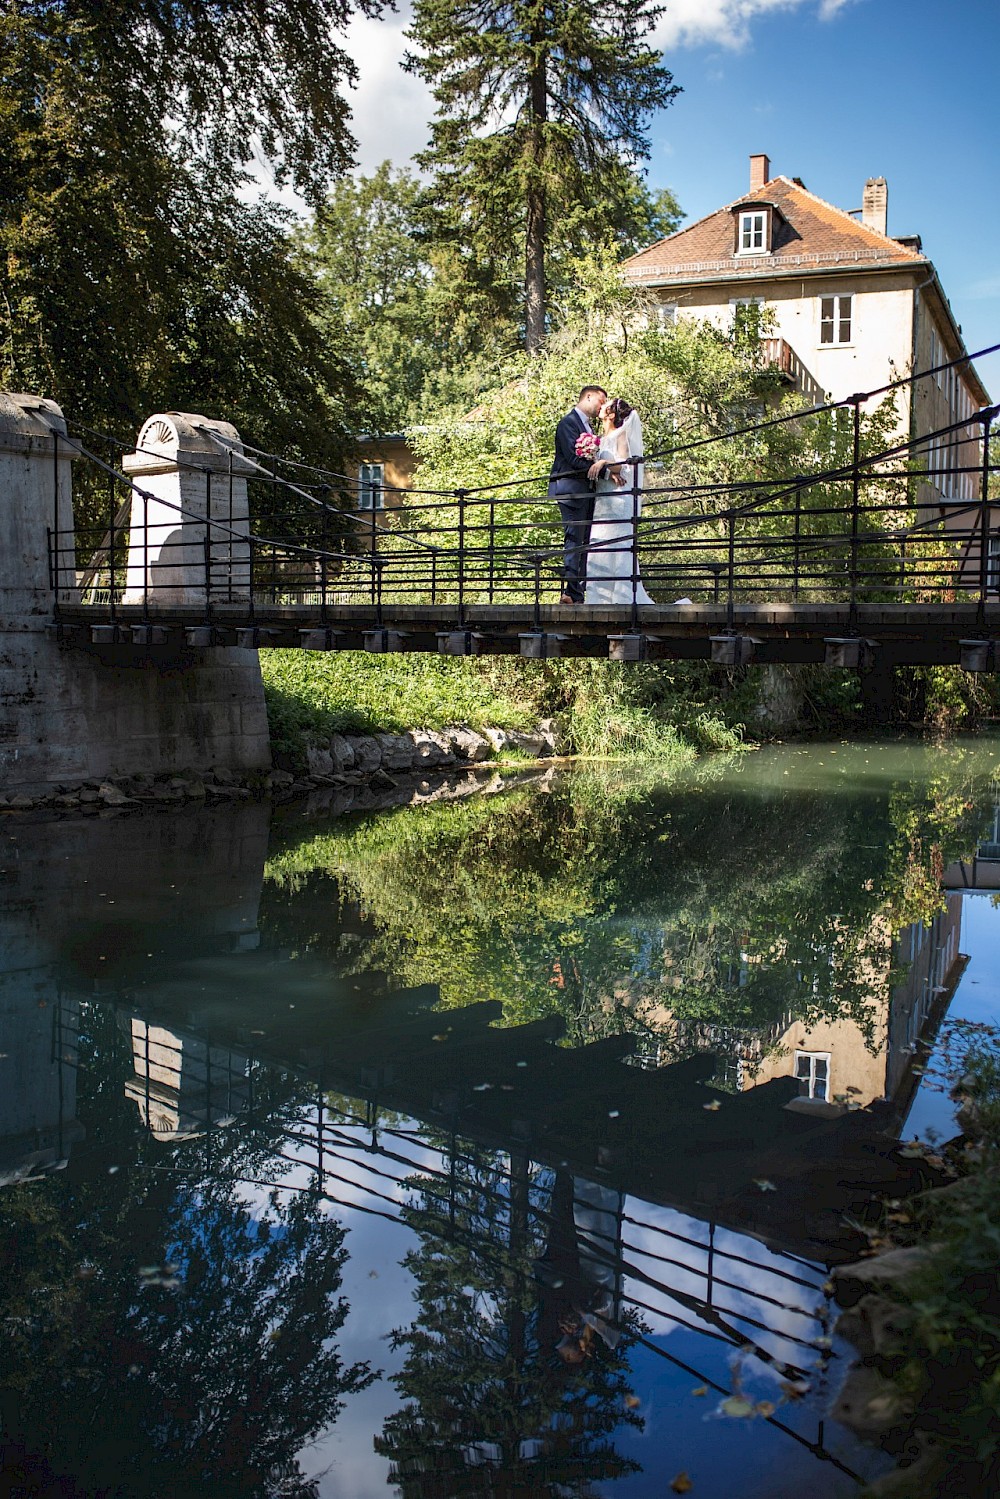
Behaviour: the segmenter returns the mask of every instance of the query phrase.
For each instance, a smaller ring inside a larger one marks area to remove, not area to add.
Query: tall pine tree
[[[505,262],[515,244],[524,252],[524,341],[529,353],[540,349],[546,330],[546,259],[552,238],[584,240],[632,237],[635,208],[635,167],[649,155],[647,124],[651,112],[670,103],[679,90],[647,39],[665,8],[649,0],[597,10],[573,0],[415,0],[406,68],[430,83],[437,106],[430,147],[418,160],[436,175],[433,189],[438,235],[465,247],[471,267]]]

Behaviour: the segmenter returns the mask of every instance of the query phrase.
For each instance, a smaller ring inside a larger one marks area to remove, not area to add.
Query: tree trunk
[[[527,197],[527,217],[525,271],[525,346],[529,355],[540,352],[545,339],[546,316],[545,256],[546,232],[546,208],[544,178],[544,127],[547,115],[546,75],[544,57],[539,55],[541,39],[536,37],[536,62],[530,75],[530,173]]]

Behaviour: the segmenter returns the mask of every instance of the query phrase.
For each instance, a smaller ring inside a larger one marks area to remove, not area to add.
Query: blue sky
[[[1000,8],[993,0],[747,0],[671,0],[656,36],[683,94],[653,121],[649,182],[674,189],[689,220],[711,211],[747,190],[750,152],[768,153],[774,172],[802,178],[811,190],[842,208],[860,207],[863,184],[868,176],[886,176],[889,189],[889,233],[920,233],[926,253],[934,260],[970,351],[1000,340],[1000,196],[996,172]],[[378,22],[359,20],[349,29],[347,45],[362,72],[354,103],[361,167],[368,171],[386,156],[402,166],[424,142],[431,105],[423,85],[398,70],[409,6],[401,0],[398,13]],[[995,356],[980,369],[995,398],[1000,390],[1000,360]]]

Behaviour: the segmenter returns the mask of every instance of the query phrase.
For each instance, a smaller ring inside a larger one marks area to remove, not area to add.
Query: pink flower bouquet
[[[575,452],[578,457],[592,461],[596,458],[600,448],[600,439],[592,432],[583,432],[576,438]]]

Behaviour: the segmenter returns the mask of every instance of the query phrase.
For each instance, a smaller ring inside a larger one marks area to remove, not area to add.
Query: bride
[[[624,398],[617,397],[608,401],[601,410],[603,432],[599,453],[587,476],[598,481],[587,555],[585,605],[631,605],[634,599],[637,604],[650,604],[654,602],[639,580],[634,534],[635,524],[641,511],[644,465],[627,462],[630,457],[641,457],[643,450],[643,434],[639,416]],[[638,471],[635,485],[634,466]]]

